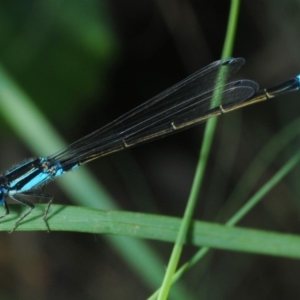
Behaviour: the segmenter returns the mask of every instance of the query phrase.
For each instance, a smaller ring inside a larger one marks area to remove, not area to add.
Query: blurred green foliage
[[[23,2],[7,1],[1,3],[0,18],[0,34],[1,38],[0,57],[1,61],[7,70],[27,93],[37,102],[39,107],[54,120],[60,122],[73,116],[75,112],[85,104],[84,99],[92,100],[96,92],[101,94],[105,85],[107,71],[117,54],[117,41],[111,28],[109,13],[106,2],[93,0],[85,1],[75,0],[71,2],[67,1],[53,0],[55,1],[27,1]],[[56,107],[60,108],[58,113]]]

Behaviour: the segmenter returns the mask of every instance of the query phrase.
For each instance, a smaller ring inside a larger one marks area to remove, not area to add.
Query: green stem
[[[165,300],[169,295],[173,277],[176,271],[186,238],[192,219],[193,214],[195,209],[206,167],[217,122],[216,118],[208,120],[205,130],[202,149],[201,150],[197,167],[190,194],[175,244],[173,248],[166,272],[162,284],[158,297],[159,300]],[[231,56],[235,35],[239,9],[240,4],[240,0],[233,0],[231,3],[231,7],[229,17],[229,21],[227,29],[225,41],[222,54],[222,59]]]

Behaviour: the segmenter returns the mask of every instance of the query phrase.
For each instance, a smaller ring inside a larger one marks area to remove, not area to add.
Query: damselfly
[[[224,60],[216,61],[195,73],[107,125],[80,139],[61,151],[48,157],[32,158],[12,168],[0,177],[0,204],[4,206],[5,213],[0,218],[4,217],[9,214],[9,209],[6,201],[8,197],[28,207],[28,211],[19,218],[15,224],[13,231],[17,228],[18,224],[28,216],[34,208],[34,204],[24,199],[26,196],[47,198],[49,202],[43,217],[49,230],[46,218],[53,197],[37,190],[46,183],[83,164],[105,155],[138,145],[158,138],[172,134],[205,121],[210,118],[235,110],[248,105],[272,98],[290,91],[298,90],[300,86],[300,75],[269,89],[265,89],[258,92],[258,84],[250,80],[240,80],[226,83],[226,79],[240,68],[244,63],[244,58],[230,58]]]

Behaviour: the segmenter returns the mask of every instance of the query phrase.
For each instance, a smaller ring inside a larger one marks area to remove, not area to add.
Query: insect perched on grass
[[[61,151],[48,157],[33,158],[8,170],[4,175],[0,176],[0,204],[4,205],[5,213],[0,218],[4,217],[10,213],[6,200],[7,196],[29,207],[28,211],[18,219],[12,231],[16,229],[20,222],[26,218],[35,207],[32,203],[23,198],[27,196],[47,198],[48,202],[43,218],[49,230],[46,219],[52,200],[52,196],[41,192],[37,189],[53,179],[83,164],[105,155],[138,145],[155,139],[169,135],[198,124],[208,119],[240,108],[249,105],[272,98],[290,91],[298,90],[300,86],[300,75],[276,86],[258,92],[258,84],[250,80],[239,80],[226,83],[226,79],[240,68],[245,62],[243,58],[231,58],[214,62],[137,107],[109,124],[78,140]]]

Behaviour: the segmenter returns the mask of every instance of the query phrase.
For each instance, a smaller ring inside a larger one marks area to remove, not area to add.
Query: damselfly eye
[[[1,189],[0,192],[0,205],[2,205],[5,201],[5,197],[6,193],[5,190]]]

